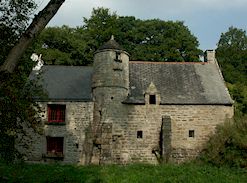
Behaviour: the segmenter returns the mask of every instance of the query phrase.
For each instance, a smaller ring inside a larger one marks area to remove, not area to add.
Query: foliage
[[[142,20],[127,16],[119,16],[115,13],[111,13],[109,9],[99,8],[93,10],[91,17],[88,19],[84,18],[85,25],[82,27],[85,31],[88,39],[94,40],[92,48],[95,49],[105,42],[108,41],[112,34],[114,35],[119,44],[123,46],[130,54],[132,60],[166,61],[198,61],[198,56],[201,52],[198,48],[198,41],[190,32],[188,28],[181,22],[164,21],[159,19],[147,20]]]
[[[144,165],[138,164],[121,166],[119,165],[97,166],[80,166],[64,165],[26,164],[21,164],[7,166],[0,162],[0,181],[4,182],[74,182],[91,183],[100,182],[104,183],[129,182],[137,183],[138,182],[142,183],[155,182],[185,182],[183,183],[196,182],[223,182],[225,183],[246,182],[247,178],[245,170],[236,169],[232,169],[224,167],[219,168],[203,164],[197,165],[198,164],[166,165]]]
[[[130,53],[132,60],[165,61],[199,61],[198,55],[202,52],[198,48],[199,44],[195,36],[193,36],[187,27],[180,21],[175,22],[156,19],[150,20],[141,20],[131,16],[118,16],[115,12],[111,13],[109,9],[101,8],[93,9],[90,19],[84,18],[84,23],[83,27],[71,28],[67,26],[57,27],[50,27],[45,30],[39,38],[35,47],[36,52],[44,55],[44,60],[47,60],[47,64],[80,65],[87,65],[92,63],[94,52],[104,43],[110,39],[111,35],[115,36],[117,42]]]
[[[115,35],[116,38],[119,44],[123,46],[130,54],[132,60],[166,61],[198,61],[198,56],[200,52],[198,48],[198,42],[196,38],[191,34],[188,28],[184,26],[183,22],[179,22],[165,21],[157,19],[149,20],[144,20],[136,19],[135,17],[121,16],[116,15],[116,13],[111,13],[109,9],[99,8],[97,9],[93,9],[92,16],[88,19],[84,18],[84,22],[85,24],[82,28],[85,30],[87,37],[94,41],[93,44],[93,49],[97,48],[105,42],[108,41],[111,35]]]
[[[39,118],[35,115],[39,112],[39,108],[34,100],[34,96],[43,95],[39,86],[38,88],[36,81],[28,81],[28,76],[34,64],[30,59],[31,50],[27,50],[27,54],[23,56],[21,63],[13,74],[4,73],[0,73],[0,158],[1,158],[7,161],[12,161],[18,153],[15,148],[15,142],[17,135],[25,133],[23,129],[23,123],[29,122],[26,124],[34,129],[39,122]],[[5,0],[0,2],[0,28],[1,34],[0,45],[2,49],[0,55],[0,65],[2,64],[12,46],[15,44],[17,39],[26,27],[31,13],[36,6],[33,0],[20,0],[16,1],[12,0],[7,1]]]
[[[218,166],[227,165],[231,167],[243,167],[247,168],[247,116],[243,117],[239,117],[235,116],[235,118],[231,121],[227,121],[223,124],[217,127],[216,133],[211,137],[206,146],[205,150],[202,155],[203,160]]]
[[[246,62],[247,54],[247,36],[245,31],[241,29],[230,27],[228,31],[226,33],[222,33],[221,37],[218,43],[217,54],[217,58],[222,68],[226,81],[232,84],[238,82],[242,82],[247,83],[247,71],[246,73],[247,65],[247,60]]]
[[[17,0],[19,1],[13,0],[2,0],[0,3],[1,16],[0,21],[0,22],[8,27],[12,27],[13,28],[20,33],[24,31],[27,25],[28,20],[30,19],[30,15],[31,15],[33,11],[36,7],[35,1],[31,0]]]
[[[247,36],[245,31],[241,29],[233,28],[235,27],[230,27],[226,33],[222,33],[221,37],[218,43],[218,47],[216,53],[217,59],[220,65],[225,79],[228,83],[228,87],[232,97],[236,102],[237,111],[244,114],[247,114]]]
[[[27,75],[23,74],[28,71],[26,67],[30,67],[31,63],[27,62],[25,66],[25,63],[18,67],[17,71],[13,74],[1,74],[1,81],[4,81],[1,87],[0,92],[0,158],[4,159],[7,161],[13,161],[15,157],[20,158],[20,157],[14,146],[16,141],[17,135],[25,135],[25,131],[22,126],[27,126],[34,129],[34,130],[38,130],[38,125],[40,122],[40,118],[36,115],[40,112],[40,108],[34,99],[36,96],[45,97],[43,93],[42,89],[39,85],[37,80],[28,80]]]
[[[83,32],[81,32],[74,28],[71,28],[67,26],[64,26],[60,27],[49,27],[44,30],[39,37],[40,38],[36,41],[34,46],[35,48],[34,52],[41,54],[45,64],[62,65],[85,65],[89,63],[85,63],[86,58],[85,57],[87,54],[88,50],[85,40],[84,42],[84,37]]]
[[[35,1],[33,0],[4,0],[0,1],[0,33],[1,31],[0,38],[0,45],[1,49],[0,60],[0,64],[1,66],[6,57],[10,49],[16,42],[20,35],[26,28],[31,15],[36,7]]]
[[[220,39],[218,43],[218,47],[216,51],[216,55],[225,79],[228,83],[227,84],[229,90],[232,97],[235,101],[236,110],[234,120],[225,122],[226,123],[222,125],[217,127],[216,134],[212,136],[207,145],[202,157],[205,161],[209,162],[218,166],[227,165],[237,167],[247,167],[247,116],[241,116],[247,114],[247,60],[246,62],[247,54],[247,36],[245,31],[241,29],[230,27],[226,33],[222,33]]]

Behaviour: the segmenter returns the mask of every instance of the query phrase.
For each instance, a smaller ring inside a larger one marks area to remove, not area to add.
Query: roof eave
[[[79,99],[71,98],[62,99],[58,98],[60,99],[56,98],[50,98],[48,99],[35,99],[36,102],[93,102],[93,99],[81,99],[77,98]]]

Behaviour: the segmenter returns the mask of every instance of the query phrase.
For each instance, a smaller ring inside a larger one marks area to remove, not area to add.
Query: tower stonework
[[[94,113],[94,142],[92,162],[95,163],[106,164],[116,162],[116,157],[118,153],[112,151],[115,151],[114,144],[113,142],[120,139],[123,134],[121,134],[121,126],[124,125],[124,115],[126,115],[124,111],[122,102],[127,98],[129,91],[129,57],[128,53],[124,51],[114,39],[113,37],[97,50],[95,54],[94,61],[94,71],[92,81],[92,88],[95,108]],[[113,129],[119,129],[120,134],[113,131]]]

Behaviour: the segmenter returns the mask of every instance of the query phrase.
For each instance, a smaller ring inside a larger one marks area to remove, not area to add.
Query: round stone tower
[[[95,52],[94,61],[94,71],[92,83],[93,92],[95,96],[93,97],[102,97],[108,95],[108,99],[112,100],[116,99],[117,100],[123,100],[127,97],[129,88],[129,54],[115,41],[113,35],[110,40],[103,45]]]
[[[115,138],[122,136],[118,134],[116,136],[116,131],[121,131],[124,124],[127,118],[123,108],[127,107],[121,103],[127,98],[129,91],[129,54],[123,50],[119,44],[115,41],[113,35],[112,38],[98,49],[95,53],[94,60],[94,69],[92,81],[92,86],[94,102],[94,107],[93,122],[91,131],[93,135],[93,144],[92,163],[108,164],[116,161],[115,155],[120,153],[114,152],[116,151],[113,147],[112,143],[119,141]]]

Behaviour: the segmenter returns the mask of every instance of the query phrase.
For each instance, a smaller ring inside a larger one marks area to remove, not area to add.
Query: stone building
[[[129,61],[129,54],[123,50],[115,40],[111,39],[97,50],[95,54],[93,67],[89,66],[43,66],[41,74],[37,74],[34,70],[32,75],[42,75],[43,86],[49,95],[47,100],[38,100],[43,109],[42,120],[43,134],[40,135],[30,131],[32,138],[27,139],[29,148],[19,147],[28,161],[61,161],[65,163],[71,163],[86,164],[90,163],[99,164],[143,162],[155,164],[162,160],[166,162],[180,162],[191,159],[197,156],[210,135],[214,132],[216,125],[223,123],[225,119],[233,117],[233,102],[230,97],[214,55],[214,51],[206,51],[206,62],[155,62]]]

